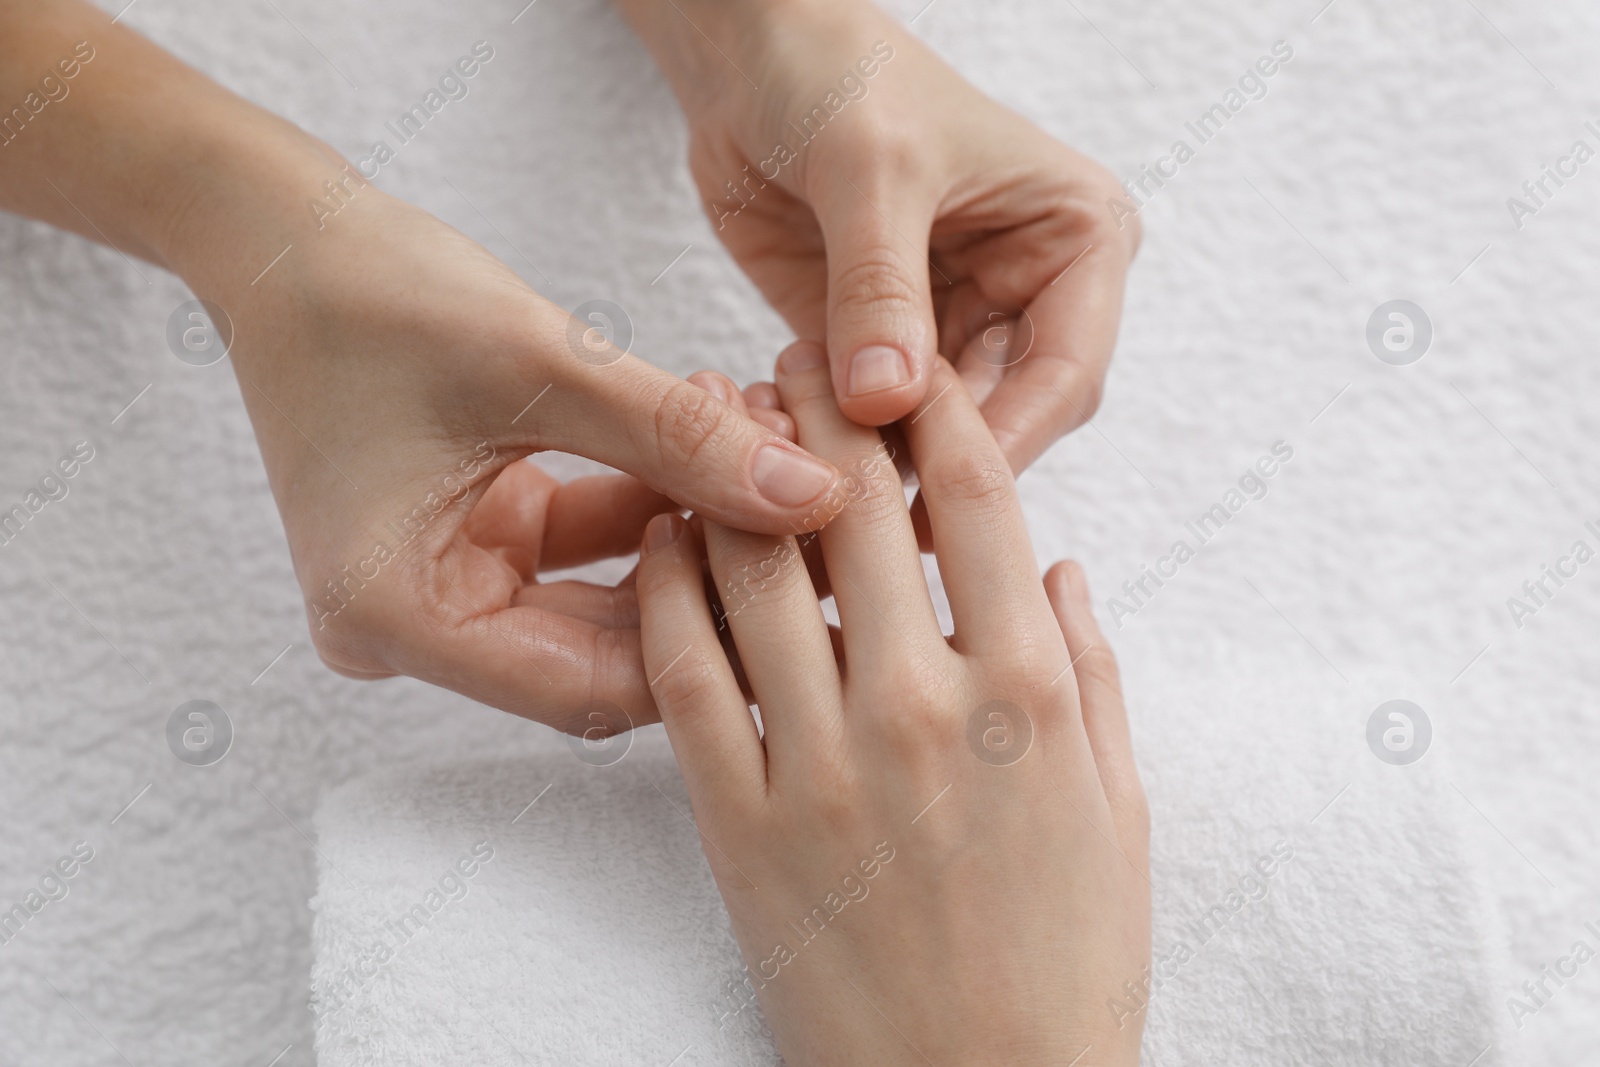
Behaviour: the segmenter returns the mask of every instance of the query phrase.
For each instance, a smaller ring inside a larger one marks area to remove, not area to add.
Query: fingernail
[[[826,349],[820,344],[813,341],[801,341],[790,345],[780,356],[778,367],[786,374],[796,374],[822,368],[827,364]]]
[[[910,364],[905,355],[897,349],[886,345],[868,345],[857,351],[851,362],[848,390],[850,396],[861,396],[904,385],[912,379]]]
[[[686,527],[684,520],[679,516],[670,512],[657,515],[650,520],[645,530],[643,542],[643,554],[648,555],[671,544],[679,538]]]
[[[762,446],[756,453],[752,471],[755,483],[762,496],[774,504],[785,507],[797,506],[813,500],[831,484],[834,475],[831,469],[814,458],[774,444]]]
[[[719,376],[712,374],[697,374],[689,378],[694,384],[726,403],[731,403],[731,398],[723,381]]]

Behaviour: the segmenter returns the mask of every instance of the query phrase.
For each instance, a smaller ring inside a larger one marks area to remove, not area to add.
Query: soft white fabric
[[[595,768],[571,756],[445,764],[377,772],[328,796],[316,814],[321,868],[314,926],[321,1067],[400,1067],[450,1062],[599,1064],[680,1062],[731,1067],[778,1062],[748,989],[668,745],[655,727],[616,763]],[[1155,970],[1147,1062],[1259,1065],[1325,1061],[1379,1065],[1507,1063],[1504,1020],[1495,1010],[1499,933],[1465,852],[1447,774],[1435,754],[1408,768],[1356,760],[1342,784],[1305,770],[1340,765],[1346,723],[1335,701],[1291,677],[1187,676],[1146,688],[1144,749],[1154,825]],[[1124,1022],[1144,1008],[1137,988],[1095,1007]],[[474,847],[494,857],[469,878],[472,862]]]
[[[1279,437],[1297,449],[1270,489],[1113,638],[1134,692],[1156,671],[1211,670],[1209,635],[1256,671],[1296,670],[1340,704],[1341,755],[1303,771],[1332,793],[1368,755],[1359,729],[1378,700],[1401,695],[1428,707],[1456,775],[1443,800],[1457,805],[1510,934],[1514,957],[1493,1009],[1582,937],[1600,875],[1596,637],[1600,637],[1600,573],[1587,567],[1518,631],[1504,603],[1599,517],[1592,449],[1598,172],[1591,162],[1518,231],[1504,201],[1561,156],[1600,108],[1593,52],[1600,12],[1584,0],[1379,3],[1317,0],[937,1],[914,27],[980,86],[1126,177],[1152,162],[1280,36],[1297,56],[1152,202],[1102,414],[1038,463],[1022,484],[1040,558],[1079,557],[1102,599],[1158,556]],[[287,551],[227,364],[194,370],[169,355],[163,332],[182,285],[79,239],[6,217],[0,236],[0,502],[15,502],[76,440],[94,440],[98,456],[0,559],[0,901],[18,899],[79,839],[97,856],[0,954],[0,1060],[75,1065],[137,1063],[311,1064],[311,813],[320,792],[373,767],[560,750],[542,730],[408,680],[364,685],[331,676],[310,653]],[[498,50],[474,87],[382,172],[381,184],[463,228],[566,307],[600,296],[625,304],[639,331],[636,350],[681,374],[711,364],[746,380],[764,372],[787,335],[714,241],[684,171],[682,119],[647,57],[601,0],[540,0],[513,24],[523,0],[353,2],[140,0],[123,18],[228,84],[357,155],[480,36]],[[1600,1042],[1600,973],[1586,968],[1511,1038],[1534,1063],[1581,1063]],[[1368,354],[1362,331],[1374,306],[1397,296],[1421,302],[1437,326],[1433,350],[1415,367],[1388,368]],[[162,736],[172,709],[196,697],[217,700],[236,720],[234,751],[208,770],[180,765]],[[1138,744],[1148,748],[1147,702],[1134,700]],[[1201,735],[1195,743],[1221,762],[1230,751]]]

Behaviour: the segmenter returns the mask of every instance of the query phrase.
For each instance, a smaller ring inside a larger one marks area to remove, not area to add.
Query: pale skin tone
[[[939,416],[905,426],[954,620],[954,635],[942,635],[928,593],[911,518],[894,466],[879,461],[880,435],[845,418],[834,400],[824,349],[801,342],[781,357],[775,387],[802,443],[860,481],[847,503],[819,536],[843,631],[833,640],[806,569],[782,539],[662,515],[646,528],[638,577],[644,654],[662,717],[686,780],[705,851],[777,1045],[790,1066],[862,1064],[1137,1065],[1143,1016],[1120,1019],[1107,1006],[1149,961],[1148,815],[1133,758],[1116,665],[1094,618],[1082,571],[1060,563],[1040,581],[1008,464],[971,396],[948,365],[932,367]],[[706,556],[719,590],[741,590],[727,621],[765,729],[759,732],[706,602],[701,563]],[[1010,705],[1003,721],[990,718],[996,700]]]
[[[1019,471],[1095,411],[1116,336],[1126,272],[1140,239],[1137,218],[1117,226],[1105,205],[1121,188],[1104,169],[978,92],[906,29],[870,4],[807,0],[618,0],[676,91],[690,125],[690,167],[719,236],[799,337],[825,342],[840,408],[855,422],[879,426],[904,416],[924,398],[936,353],[953,360],[976,397],[1013,470]],[[906,378],[886,387],[881,348],[901,354]],[[855,356],[873,348],[860,388],[853,388]],[[773,394],[765,387],[750,398],[767,408]],[[795,150],[790,162],[773,150],[780,142]]]
[[[408,674],[561,729],[588,729],[579,709],[609,700],[635,725],[663,717],[685,770],[711,862],[753,972],[837,881],[888,844],[868,897],[852,904],[762,988],[763,1007],[789,1063],[1136,1063],[1138,1025],[1117,1028],[1103,1006],[1149,959],[1146,822],[1112,663],[1074,567],[1038,580],[1011,477],[1096,409],[1138,228],[1117,228],[1104,206],[1118,187],[1102,169],[974,90],[891,19],[867,5],[837,0],[621,0],[681,101],[692,130],[691,169],[709,205],[883,42],[893,51],[852,101],[717,234],[801,339],[775,381],[739,393],[719,374],[684,382],[629,354],[603,366],[572,349],[569,317],[463,234],[366,183],[321,227],[306,203],[353,172],[325,143],[224,90],[87,3],[0,1],[0,106],[28,108],[0,148],[0,208],[59,226],[172,271],[231,320],[233,366],[285,527],[317,651],[332,669],[359,679]],[[711,623],[699,571],[706,556],[718,576],[829,517],[843,469],[857,489],[820,538],[844,625],[839,661],[804,568],[792,564],[731,620],[738,655],[767,727],[760,737]],[[329,612],[326,587],[369,559],[388,522],[412,511],[487,450],[406,551]],[[969,714],[991,699],[1014,703],[1035,730],[1027,755],[1009,767],[984,762],[966,743]],[[937,409],[904,430],[926,501],[915,521],[891,465],[871,462],[877,430],[931,402]],[[540,582],[541,572],[631,552],[646,535],[636,587]],[[939,553],[957,623],[952,640],[939,634],[917,559],[917,526]],[[585,455],[624,473],[561,484],[520,459],[548,448]],[[25,103],[46,77],[70,80],[70,94],[37,109]],[[94,52],[70,77],[57,66],[82,41]],[[705,544],[672,510],[688,508],[705,519]]]
[[[815,526],[815,504],[837,484],[837,471],[784,440],[791,428],[769,385],[751,387],[749,406],[726,404],[631,355],[603,368],[573,356],[568,317],[470,239],[371,185],[349,185],[353,169],[314,137],[228,92],[85,2],[0,0],[0,103],[21,106],[81,40],[95,51],[68,82],[70,94],[20,121],[0,149],[0,207],[65,228],[170,270],[232,319],[230,356],[284,523],[317,651],[331,668],[358,679],[408,674],[562,729],[585,727],[575,710],[597,699],[617,704],[634,725],[658,718],[642,669],[633,586],[540,583],[540,571],[630,552],[650,515],[680,506],[744,530],[773,533]],[[1015,470],[1093,412],[1111,350],[1137,228],[1117,229],[1103,206],[1116,187],[1106,172],[976,91],[880,11],[840,0],[623,0],[621,5],[675,88],[693,128],[692,168],[708,202],[744,167],[767,157],[785,117],[799,118],[882,40],[895,51],[856,100],[718,235],[800,337],[829,341],[842,407],[853,420],[878,425],[903,416],[925,397],[936,351],[955,358]],[[363,571],[387,522],[412,510],[485,443],[493,455],[380,578],[332,600],[327,585]],[[588,456],[625,473],[561,486],[517,459],[548,448]],[[306,206],[332,180],[358,190],[321,228]],[[850,359],[864,347],[878,352],[861,393],[851,386]],[[905,381],[884,386],[885,348],[904,356]]]

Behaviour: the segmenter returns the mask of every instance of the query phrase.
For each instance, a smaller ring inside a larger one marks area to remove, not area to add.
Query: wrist
[[[148,240],[162,264],[184,279],[198,295],[237,301],[245,298],[256,280],[284,249],[309,239],[347,202],[363,191],[378,195],[358,170],[327,145],[289,123],[252,106],[248,105],[219,122],[201,126],[170,151],[165,179],[172,192],[161,212],[151,219]]]
[[[883,18],[872,4],[863,0],[616,0],[617,6],[654,57],[687,112],[693,113],[702,102],[712,101],[727,90],[748,91],[764,84],[765,64],[762,58],[773,41],[783,38],[786,26],[836,23],[842,25],[866,17]]]
[[[69,229],[202,283],[221,265],[217,250],[229,247],[218,235],[237,241],[249,220],[260,224],[296,198],[304,211],[305,192],[289,198],[270,191],[299,185],[284,180],[286,173],[312,174],[329,156],[328,150],[302,131],[231,93],[92,6],[67,0],[10,14],[0,42],[0,86],[8,99],[39,96],[35,71],[46,70],[53,81],[48,122],[13,123],[0,140],[0,208]],[[212,220],[212,237],[195,220]]]

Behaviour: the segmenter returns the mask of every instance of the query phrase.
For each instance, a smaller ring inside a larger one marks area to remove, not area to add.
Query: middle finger
[[[900,476],[877,430],[852,423],[838,410],[824,349],[815,342],[800,341],[790,346],[779,359],[777,383],[786,410],[794,417],[802,447],[837,464],[842,473],[838,489],[823,500],[825,526],[819,537],[843,632],[847,670],[887,655],[914,652],[927,656],[927,648],[945,646],[929,594]]]

